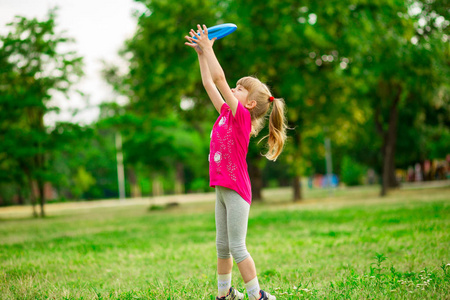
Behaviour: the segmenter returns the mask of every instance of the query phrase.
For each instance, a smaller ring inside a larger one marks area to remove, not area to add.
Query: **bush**
[[[363,178],[367,171],[367,168],[347,156],[346,155],[343,159],[341,169],[341,181],[347,185],[350,186],[354,186],[359,185],[363,183]]]
[[[209,184],[209,180],[208,180],[204,178],[195,178],[190,184],[189,188],[189,192],[199,192],[212,191],[210,188]]]

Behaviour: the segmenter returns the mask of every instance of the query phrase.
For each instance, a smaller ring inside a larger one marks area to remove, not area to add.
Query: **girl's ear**
[[[254,108],[255,107],[256,107],[257,102],[254,100],[249,100],[245,106],[246,108],[250,110]]]

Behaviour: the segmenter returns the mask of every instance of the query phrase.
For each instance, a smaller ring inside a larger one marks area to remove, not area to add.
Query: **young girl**
[[[216,188],[216,205],[215,209],[218,283],[218,299],[243,299],[244,295],[231,286],[231,275],[234,257],[244,282],[250,300],[272,300],[277,298],[260,289],[256,273],[255,263],[247,251],[245,242],[247,230],[248,218],[251,201],[251,189],[246,160],[250,135],[256,136],[263,127],[265,116],[269,109],[270,105],[273,105],[269,120],[268,153],[264,155],[271,160],[275,160],[281,154],[286,136],[286,121],[284,115],[284,99],[274,98],[267,86],[254,77],[242,77],[237,83],[237,87],[230,90],[223,71],[215,55],[212,47],[216,38],[209,40],[206,26],[197,25],[198,31],[190,30],[190,36],[184,37],[188,40],[185,44],[195,49],[198,55],[203,84],[213,104],[220,115],[212,128],[209,159],[210,185]]]

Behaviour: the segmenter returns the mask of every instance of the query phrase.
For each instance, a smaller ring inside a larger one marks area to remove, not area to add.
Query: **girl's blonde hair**
[[[265,120],[265,116],[269,109],[271,102],[273,107],[270,113],[269,120],[269,135],[262,138],[268,137],[268,152],[264,155],[267,159],[275,161],[282,152],[286,138],[286,130],[287,128],[285,114],[285,101],[281,98],[273,98],[273,101],[269,101],[272,95],[268,87],[258,79],[254,77],[248,76],[238,80],[237,85],[243,86],[248,92],[248,100],[250,101],[254,100],[257,104],[253,109],[249,110],[251,115],[252,125],[252,136],[257,136],[260,131],[264,126]]]

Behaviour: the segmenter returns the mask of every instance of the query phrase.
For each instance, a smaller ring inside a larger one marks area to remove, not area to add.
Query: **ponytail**
[[[272,100],[273,106],[269,119],[269,127],[268,144],[269,148],[268,152],[264,156],[270,160],[275,161],[281,153],[283,149],[286,138],[286,130],[287,128],[285,114],[285,101],[281,98],[276,98]]]
[[[271,94],[270,89],[258,79],[254,77],[248,76],[240,79],[237,83],[237,85],[241,85],[248,90],[248,99],[256,101],[256,106],[252,109],[250,111],[252,122],[252,128],[251,135],[256,137],[264,126],[265,120],[265,116],[269,110],[271,103],[272,105],[272,110],[269,119],[269,134],[261,139],[260,142],[268,136],[268,152],[264,156],[270,160],[275,161],[282,152],[286,138],[286,132],[287,128],[285,114],[285,101],[281,98],[274,98]]]

